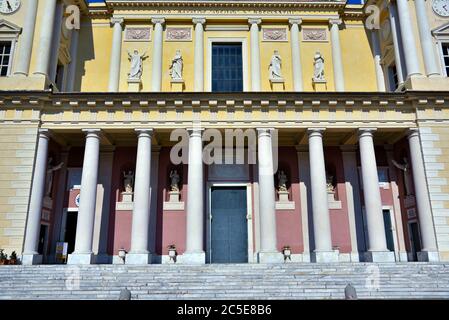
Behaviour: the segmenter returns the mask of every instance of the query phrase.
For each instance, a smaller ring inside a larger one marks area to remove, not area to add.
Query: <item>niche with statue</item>
[[[172,211],[180,211],[184,210],[184,203],[181,199],[182,174],[181,167],[173,167],[168,170],[167,179],[168,183],[167,188],[168,197],[165,198],[167,199],[163,204],[163,210]]]
[[[134,187],[135,175],[134,170],[129,168],[125,168],[120,171],[121,175],[121,186],[120,184],[121,201],[116,203],[116,210],[121,211],[128,211],[133,210],[133,201]]]
[[[342,203],[338,199],[337,187],[336,170],[334,166],[330,165],[326,165],[326,185],[328,200],[328,205],[329,209],[342,209]]]
[[[289,192],[291,181],[290,172],[285,168],[280,168],[276,174],[275,178],[276,186],[276,190],[278,195],[278,199],[275,205],[277,210],[295,210],[295,201],[290,201]]]

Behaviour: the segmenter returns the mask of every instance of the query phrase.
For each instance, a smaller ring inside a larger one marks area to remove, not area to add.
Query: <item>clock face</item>
[[[11,14],[17,11],[19,8],[21,4],[21,1],[19,0],[0,0],[0,13],[7,14]]]
[[[445,17],[449,17],[449,0],[434,0],[432,6],[433,9],[435,13],[441,16]]]

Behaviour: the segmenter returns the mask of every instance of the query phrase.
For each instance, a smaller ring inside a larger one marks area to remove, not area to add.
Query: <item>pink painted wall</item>
[[[187,166],[183,165],[176,166],[171,163],[170,158],[170,148],[165,147],[160,150],[158,181],[158,197],[157,216],[156,251],[157,254],[167,254],[167,247],[170,245],[175,245],[177,249],[178,254],[182,254],[185,250],[186,232],[186,211],[163,211],[163,201],[167,201],[170,181],[169,180],[169,174],[172,169],[176,169],[181,177],[181,201],[185,201],[185,210],[187,207],[187,183],[188,179],[187,174]]]
[[[342,209],[330,209],[330,216],[332,239],[332,243],[333,247],[338,247],[341,253],[348,253],[352,251],[349,225],[348,207],[345,183],[344,169],[341,151],[338,147],[326,147],[324,153],[325,155],[326,169],[334,175],[334,181],[336,184],[336,200],[341,201]]]
[[[108,253],[112,255],[117,255],[119,249],[123,248],[128,252],[130,249],[132,220],[132,211],[116,211],[116,202],[121,200],[121,192],[124,191],[123,184],[123,172],[131,170],[135,172],[135,166],[137,147],[117,147],[114,153],[113,167],[111,181],[111,191],[110,210],[108,239]]]
[[[295,202],[295,210],[276,210],[277,248],[281,251],[283,247],[287,245],[291,247],[293,253],[301,253],[304,251],[302,227],[300,198],[299,181],[299,175],[297,153],[295,147],[279,147],[279,162],[278,169],[284,171],[289,179],[288,184],[289,200]],[[278,185],[277,172],[275,178],[275,185]],[[276,191],[276,200],[278,200],[278,196]]]

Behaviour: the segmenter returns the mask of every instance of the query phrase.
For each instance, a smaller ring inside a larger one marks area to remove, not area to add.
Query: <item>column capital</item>
[[[358,146],[356,145],[341,145],[340,148],[341,151],[344,152],[356,152],[358,148]]]
[[[141,128],[143,129],[137,128],[139,129],[135,129],[136,134],[137,132],[138,137],[142,137],[149,136],[151,138],[153,136],[154,130],[150,128]]]
[[[359,127],[358,132],[359,137],[364,136],[372,136],[375,131],[377,131],[377,128],[360,128]]]
[[[326,129],[324,128],[308,128],[307,131],[309,137],[313,135],[318,135],[322,136]]]
[[[407,137],[409,138],[417,136],[419,136],[419,128],[409,128],[407,131]]]
[[[248,21],[248,23],[252,25],[252,24],[256,24],[258,25],[262,23],[262,19],[258,18],[249,18]]]
[[[42,128],[38,130],[39,136],[39,138],[44,138],[48,140],[51,136],[52,134],[51,130],[47,129],[42,129]]]
[[[185,129],[187,130],[190,137],[196,137],[194,136],[199,137],[197,136],[201,137],[202,137],[202,134],[205,129],[203,128],[189,128]]]
[[[152,24],[163,24],[161,25],[165,24],[165,18],[161,17],[153,17],[151,20]]]
[[[195,25],[198,24],[202,24],[202,25],[206,23],[206,18],[202,17],[195,17],[191,19],[193,20],[192,21]]]
[[[259,137],[264,136],[270,136],[271,138],[272,133],[275,129],[273,128],[258,128],[256,129]]]
[[[290,25],[297,24],[297,25],[301,25],[303,20],[302,18],[290,18],[288,21]]]
[[[123,27],[124,23],[124,18],[112,17],[110,21],[111,25],[120,24],[121,27]]]
[[[330,26],[337,25],[337,26],[341,24],[342,24],[342,20],[339,18],[335,19],[337,18],[333,18],[329,19],[329,24]]]
[[[86,136],[86,138],[97,138],[99,139],[102,132],[102,130],[100,129],[82,129],[82,132],[84,132]]]

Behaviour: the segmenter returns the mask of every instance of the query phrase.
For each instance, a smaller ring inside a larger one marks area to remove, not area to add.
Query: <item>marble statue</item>
[[[172,60],[170,70],[171,68],[171,76],[172,80],[182,80],[183,64],[183,59],[180,50],[177,50],[175,55],[173,59]]]
[[[406,196],[409,196],[413,194],[412,187],[412,179],[410,169],[410,165],[407,158],[405,157],[402,159],[404,160],[404,164],[399,163],[394,160],[392,160],[393,165],[399,169],[403,171],[404,184]]]
[[[317,51],[314,57],[314,75],[313,80],[316,80],[321,81],[325,80],[324,71],[324,59],[319,51]]]
[[[146,52],[142,53],[144,54],[139,54],[138,50],[134,50],[133,54],[128,51],[129,60],[131,61],[130,73],[129,71],[128,75],[130,80],[140,80],[142,76],[143,70],[143,60],[147,58],[149,56],[146,56]]]
[[[334,183],[334,176],[330,175],[331,174],[326,173],[326,180],[327,192],[332,193],[334,193],[335,189]]]
[[[133,192],[134,178],[134,174],[132,171],[128,171],[128,173],[124,172],[123,171],[124,181],[124,188],[126,193],[131,193]]]
[[[282,64],[282,60],[277,50],[275,50],[273,55],[271,59],[270,65],[269,67],[270,79],[282,79],[282,74],[281,70]]]
[[[172,170],[170,173],[170,180],[171,178],[170,187],[170,191],[173,192],[179,192],[179,187],[180,177],[177,171],[176,170]]]
[[[280,170],[278,174],[278,191],[284,191],[282,192],[288,191],[287,186],[287,177],[284,171]]]
[[[52,187],[54,172],[59,170],[62,168],[63,164],[63,162],[55,166],[53,166],[51,165],[53,160],[54,159],[50,157],[48,160],[47,167],[46,176],[45,195],[46,196],[50,196],[52,189]]]

